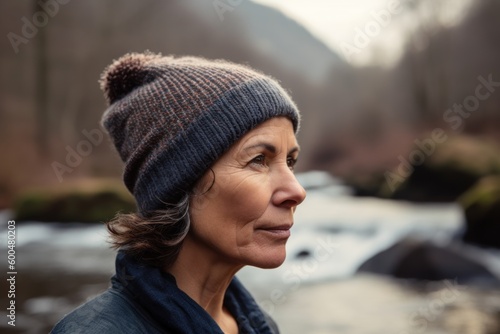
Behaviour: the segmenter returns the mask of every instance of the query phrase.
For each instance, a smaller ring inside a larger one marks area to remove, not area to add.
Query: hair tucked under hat
[[[220,60],[212,61],[195,57],[184,57],[176,58],[147,52],[142,54],[134,53],[125,55],[112,63],[104,72],[101,79],[101,85],[109,104],[102,121],[125,165],[124,182],[136,199],[140,213],[147,216],[148,212],[163,208],[165,203],[175,203],[187,193],[210,166],[235,142],[254,127],[272,117],[285,116],[291,119],[295,132],[299,127],[300,115],[293,101],[275,80],[247,67]]]

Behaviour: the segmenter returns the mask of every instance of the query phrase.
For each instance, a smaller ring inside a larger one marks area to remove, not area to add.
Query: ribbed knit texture
[[[102,121],[125,165],[124,182],[136,199],[139,210],[145,217],[153,210],[164,208],[166,203],[175,203],[190,190],[208,168],[235,142],[257,125],[273,117],[286,116],[293,122],[294,130],[298,130],[300,118],[297,108],[289,96],[275,80],[247,67],[219,60],[214,61],[193,57],[172,58],[149,53],[139,54],[134,53],[123,56],[108,67],[102,75],[101,85],[109,104]]]

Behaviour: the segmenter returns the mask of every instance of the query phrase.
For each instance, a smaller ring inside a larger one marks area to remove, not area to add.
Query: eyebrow
[[[267,143],[258,143],[258,144],[250,146],[251,147],[244,148],[245,151],[261,147],[273,154],[276,154],[277,150],[275,146],[271,144]],[[288,154],[292,154],[299,151],[300,150],[299,146],[295,146],[289,150]]]

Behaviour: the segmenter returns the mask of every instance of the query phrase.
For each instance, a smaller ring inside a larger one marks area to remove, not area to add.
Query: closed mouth
[[[255,229],[258,231],[262,231],[274,235],[272,236],[281,237],[289,237],[290,235],[290,230],[293,224],[281,224],[283,225],[273,226],[268,226],[262,227]]]

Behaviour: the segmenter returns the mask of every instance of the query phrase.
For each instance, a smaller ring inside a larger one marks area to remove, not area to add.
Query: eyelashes
[[[287,158],[287,164],[289,168],[293,171],[297,162],[298,159],[290,156],[290,157]]]
[[[268,167],[268,166],[269,161],[268,160],[264,154],[259,154],[250,161],[250,164],[260,167]],[[292,156],[288,156],[286,160],[287,165],[292,172],[297,162],[297,158],[295,158]]]
[[[263,154],[259,154],[261,155],[258,155],[251,160],[250,163],[253,164],[264,166],[266,165],[266,159],[264,155]]]

